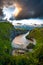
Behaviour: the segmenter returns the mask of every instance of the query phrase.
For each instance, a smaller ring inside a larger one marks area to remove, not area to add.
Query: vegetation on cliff
[[[25,37],[28,39],[34,38],[36,40],[36,44],[32,52],[32,56],[33,54],[32,58],[33,56],[34,60],[37,59],[39,65],[43,65],[43,28],[37,28],[33,29],[31,32],[30,30],[30,34]],[[36,65],[37,65],[37,64],[36,63]]]
[[[14,28],[13,25],[8,22],[0,22],[0,54],[5,54],[9,53],[11,49],[11,45],[10,34],[11,31],[15,29]]]
[[[32,52],[28,52],[22,55],[20,55],[12,56],[10,52],[12,47],[11,46],[11,41],[10,36],[12,29],[14,32],[14,28],[13,25],[7,22],[3,22],[5,23],[0,23],[0,65],[43,65],[43,28],[37,28],[29,32],[31,33],[26,37],[27,39],[31,38],[35,38],[36,40],[36,44]]]

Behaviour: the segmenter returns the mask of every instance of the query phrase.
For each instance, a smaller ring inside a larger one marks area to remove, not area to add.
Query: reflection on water
[[[12,42],[12,47],[19,48],[26,48],[26,47],[30,42],[30,40],[28,40],[25,38],[29,33],[28,31],[28,33],[20,35],[16,37],[15,38]]]

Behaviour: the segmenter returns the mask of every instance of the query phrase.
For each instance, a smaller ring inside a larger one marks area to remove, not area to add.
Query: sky
[[[4,7],[3,10],[2,10],[4,15],[5,15],[4,19],[8,18],[6,19],[8,20],[13,16],[14,8],[12,7],[7,7],[9,8]]]
[[[39,18],[40,19],[40,18],[43,18],[43,0],[0,0],[0,11],[1,13],[0,13],[0,17],[2,15],[2,12],[3,12],[3,14],[5,15],[4,19],[6,19],[7,18],[8,21],[10,19],[10,17],[14,17],[15,20],[23,20],[24,18],[26,20],[30,19],[30,18]],[[1,11],[2,11],[2,12]]]
[[[37,19],[31,18],[29,19],[28,19],[16,20],[11,21],[10,19],[10,21],[13,25],[17,25],[19,23],[22,25],[26,24],[24,25],[29,25],[40,24],[38,25],[43,24],[43,19],[39,19],[35,18]]]

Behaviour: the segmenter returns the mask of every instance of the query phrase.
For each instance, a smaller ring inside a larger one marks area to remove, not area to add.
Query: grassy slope
[[[30,31],[30,34],[26,36],[27,39],[32,38],[36,39],[36,44],[35,49],[40,48],[42,45],[43,47],[43,28],[35,28],[34,30]]]
[[[37,43],[43,43],[43,28],[35,28],[34,30],[30,31],[29,35],[27,35],[26,39],[27,37],[27,39],[31,38],[35,38]]]
[[[10,32],[13,28],[14,29],[12,25],[10,23],[6,22],[2,23],[0,23],[0,65],[43,65],[43,58],[42,60],[43,56],[43,28],[39,28],[41,29],[37,28],[31,31],[29,35],[27,37],[29,40],[29,37],[35,38],[37,42],[35,51],[31,53],[30,52],[26,54],[28,55],[23,55],[13,56],[9,56],[5,54],[7,53],[6,50],[9,51],[9,48],[11,48],[10,36]],[[1,55],[1,53],[2,53],[2,54]],[[2,55],[3,54],[5,55]]]
[[[32,38],[36,39],[36,45],[33,50],[32,55],[32,59],[37,60],[37,62],[36,63],[38,62],[39,65],[43,65],[43,28],[35,28],[34,30],[30,31],[30,34],[26,36],[27,39]],[[31,55],[30,54],[30,56],[31,56]],[[37,65],[38,64],[36,64],[36,65]]]
[[[11,47],[10,35],[10,31],[14,29],[14,27],[12,26],[13,25],[7,22],[2,22],[4,23],[0,22],[0,53],[4,53],[6,51],[10,52],[9,51],[9,50]]]

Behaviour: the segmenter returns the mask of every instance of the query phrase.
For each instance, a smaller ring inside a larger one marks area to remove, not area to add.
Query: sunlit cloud
[[[18,4],[14,4],[15,7],[14,14],[15,17],[19,15],[18,14],[22,11],[22,9]]]
[[[3,6],[7,7],[12,6],[15,7],[15,11],[13,12],[16,17],[14,18],[18,20],[22,19],[35,18],[40,17],[38,18],[43,17],[43,0],[0,0],[0,8],[3,8]],[[8,17],[7,15],[6,18]],[[16,4],[17,5],[15,5],[15,4]],[[11,11],[11,10],[10,9],[10,11]],[[22,10],[22,11],[21,12],[21,10]],[[13,6],[13,5],[14,5],[14,6]]]
[[[5,15],[4,19],[10,20],[8,19],[13,15],[14,9],[13,7],[7,7],[9,8],[4,7],[3,10],[3,14]]]
[[[18,17],[19,12],[23,9],[19,8],[16,7],[14,13],[15,18],[17,15]]]
[[[27,25],[38,24],[43,24],[43,19],[22,19],[24,20],[19,20],[9,21],[12,22],[13,25],[16,25],[17,23],[21,23],[22,25],[27,24]]]
[[[3,14],[6,16],[3,18],[9,20],[11,16],[12,17],[13,16],[14,17],[18,16],[19,12],[21,12],[22,8],[16,4],[13,6],[5,7],[4,5],[3,10]]]

